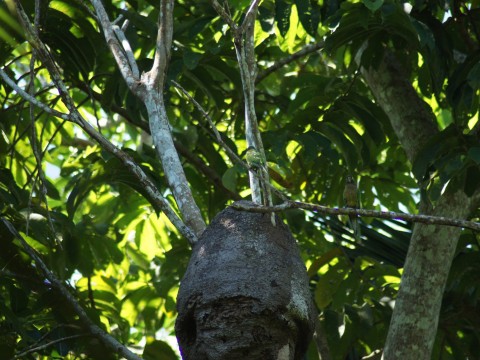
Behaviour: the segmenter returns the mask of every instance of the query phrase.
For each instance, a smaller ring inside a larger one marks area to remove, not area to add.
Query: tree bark
[[[153,64],[150,71],[139,74],[138,67],[131,51],[131,47],[121,30],[111,23],[100,0],[91,0],[103,29],[106,40],[129,89],[145,104],[149,117],[149,122],[152,138],[157,152],[162,163],[167,181],[184,220],[190,231],[195,233],[196,238],[203,232],[206,226],[199,209],[193,197],[177,152],[175,148],[165,107],[163,95],[173,36],[173,16],[174,0],[161,0],[158,21],[156,48]],[[189,241],[192,245],[197,239],[190,236]]]
[[[362,68],[362,74],[368,85],[372,91],[379,105],[385,112],[388,116],[391,124],[410,162],[413,163],[416,156],[427,140],[438,132],[435,117],[431,109],[418,95],[408,80],[410,78],[392,52],[387,52],[383,61],[377,69],[372,68],[368,69]]]
[[[175,148],[165,108],[162,94],[157,93],[152,89],[147,94],[144,100],[148,113],[151,133],[157,153],[162,163],[165,176],[179,208],[185,223],[198,237],[203,232],[206,226],[199,209],[195,201],[180,160],[178,153]]]
[[[397,297],[384,352],[384,359],[430,359],[435,339],[444,289],[457,244],[461,228],[416,224],[414,229],[403,272],[400,289]],[[470,212],[469,205],[472,201],[460,190],[452,193],[444,194],[441,198],[433,211],[433,215],[447,216],[455,218],[465,218]]]
[[[384,360],[399,359],[405,360],[430,359],[436,334],[443,293],[461,229],[436,225],[419,224],[415,225],[389,330],[383,356]],[[393,54],[388,52],[378,68],[361,69],[363,76],[373,93],[379,105],[388,115],[391,124],[411,163],[412,163],[428,139],[438,132],[435,118],[430,108],[418,95],[409,81],[409,77]],[[426,214],[462,219],[466,218],[478,199],[467,197],[461,189],[448,189],[433,207],[426,203],[420,204],[420,208],[425,210]]]

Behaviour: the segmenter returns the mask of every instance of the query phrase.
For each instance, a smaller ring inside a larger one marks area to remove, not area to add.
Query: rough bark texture
[[[230,207],[218,214],[196,244],[186,273],[182,281],[177,301],[179,315],[176,324],[176,332],[183,359],[208,360],[223,359],[227,360],[244,359],[301,359],[311,339],[314,327],[315,311],[308,285],[308,278],[295,241],[287,227],[277,217],[277,226],[273,227],[270,220],[270,215],[238,211]]]
[[[439,317],[443,294],[460,233],[462,228],[417,224],[414,230],[406,261],[402,278],[401,287],[397,298],[384,352],[384,359],[429,359],[433,348]],[[465,218],[469,212],[470,201],[462,191],[456,191],[456,193],[443,195],[432,214],[457,218]]]
[[[152,138],[158,155],[161,161],[167,181],[181,213],[185,223],[198,237],[204,230],[206,225],[203,220],[201,212],[195,201],[183,168],[177,151],[176,151],[165,108],[162,94],[155,94],[152,88],[150,92],[145,98],[145,103],[148,113]]]
[[[373,93],[378,103],[389,117],[392,126],[410,161],[412,163],[420,149],[424,146],[425,142],[432,136],[438,132],[435,117],[430,107],[419,97],[409,81],[409,77],[403,69],[400,63],[395,59],[394,54],[387,52],[384,60],[380,65],[378,69],[362,69],[362,74]]]
[[[398,297],[397,297],[384,351],[383,359],[398,359],[407,360],[430,359],[436,334],[443,293],[461,229],[437,225],[427,225],[418,223],[415,227],[407,256]],[[409,159],[412,163],[428,138],[438,132],[435,119],[430,108],[419,97],[410,83],[408,76],[393,54],[388,53],[378,69],[363,69],[362,74],[375,96],[378,103],[388,115],[393,128]],[[460,219],[465,219],[471,210],[474,200],[466,196],[461,190],[449,188],[441,197],[434,208],[421,204],[426,210],[425,214],[429,214]]]

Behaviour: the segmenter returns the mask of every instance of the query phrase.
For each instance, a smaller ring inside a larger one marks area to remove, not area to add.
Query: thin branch
[[[256,83],[260,82],[272,73],[276,71],[282,67],[296,60],[319,50],[324,47],[324,42],[322,41],[317,43],[307,45],[300,50],[294,53],[287,57],[282,59],[271,66],[264,70],[259,73],[256,79]]]
[[[253,38],[254,34],[253,27],[255,18],[254,13],[246,19],[249,26],[245,25],[244,32],[240,33],[234,34],[234,44],[241,77],[244,100],[245,122],[245,134],[248,146],[253,146],[264,158],[264,148],[258,126],[255,109],[255,85],[254,81],[257,69],[256,67]],[[260,180],[250,172],[249,176],[250,180],[250,187],[252,191],[252,200],[257,203],[261,203],[262,200]]]
[[[252,1],[241,25],[238,30],[239,33],[242,34],[246,32],[246,27],[249,26],[250,20],[251,22],[250,17],[253,17],[255,20],[256,14],[256,13],[260,0],[252,0]]]
[[[39,108],[45,112],[53,116],[60,118],[64,120],[71,120],[70,114],[62,113],[58,111],[51,108],[34,97],[29,94],[17,85],[6,73],[1,67],[0,70],[0,76],[4,82],[12,88],[16,92],[25,100]]]
[[[230,159],[241,166],[252,174],[258,179],[261,179],[260,175],[248,166],[225,142],[222,138],[209,114],[206,111],[182,86],[175,81],[171,80],[174,86],[180,90],[194,105],[202,114],[208,122],[214,133],[217,141],[220,146],[222,146],[227,153]],[[267,185],[271,191],[285,201],[290,201],[282,192],[277,189],[271,184],[267,182],[266,186]]]
[[[128,20],[126,20],[121,28],[117,25],[112,26],[114,32],[117,38],[121,43],[124,50],[133,75],[135,78],[139,78],[140,74],[139,69],[137,64],[131,47],[129,42],[126,37],[123,29],[128,26]]]
[[[36,120],[34,112],[35,106],[31,103],[29,103],[29,114],[31,122],[31,131],[30,138],[31,146],[37,166],[40,185],[39,186],[39,197],[44,203],[47,211],[46,212],[47,218],[51,233],[56,245],[62,250],[61,244],[56,235],[55,227],[49,209],[47,194],[47,181],[42,167],[43,151],[40,150],[43,133],[38,140],[37,137],[37,133],[35,124]],[[30,78],[29,84],[27,85],[29,94],[34,98],[35,88],[35,83],[36,73],[34,64],[36,60],[36,51],[34,50],[31,57],[29,70]],[[38,37],[38,29],[40,25],[40,0],[35,0],[34,31]],[[31,193],[29,198],[28,211],[29,213],[31,210],[31,203],[34,186],[32,186]],[[28,220],[27,222],[27,229],[28,227]]]
[[[16,5],[20,20],[32,45],[36,48],[37,53],[49,72],[59,92],[63,102],[70,112],[66,119],[72,121],[78,125],[105,150],[119,159],[130,172],[134,175],[145,190],[151,203],[156,209],[164,212],[167,217],[179,231],[192,245],[197,241],[197,237],[190,228],[186,226],[170,206],[168,202],[161,194],[152,181],[145,173],[139,165],[126,153],[121,150],[104,137],[89,123],[81,116],[62,79],[59,71],[55,63],[49,53],[45,45],[36,35],[32,28],[27,16],[18,0],[14,0]],[[25,94],[24,90],[20,95]],[[27,99],[32,98],[29,95]],[[96,3],[96,0],[91,1]],[[43,108],[41,109],[50,112]]]
[[[175,147],[179,154],[184,157],[187,161],[193,165],[202,172],[207,179],[213,184],[215,188],[220,188],[232,199],[237,200],[241,199],[240,195],[230,190],[223,185],[222,180],[216,172],[204,162],[201,158],[194,154],[185,146],[179,142],[175,142]]]
[[[196,236],[189,227],[184,224],[183,222],[173,210],[152,181],[145,173],[142,169],[129,155],[118,148],[100,134],[88,123],[87,123],[81,118],[82,122],[80,125],[92,138],[98,142],[100,146],[118,158],[134,176],[138,179],[142,186],[146,191],[152,204],[159,210],[163,211],[167,217],[182,235],[186,237],[190,244],[194,244],[197,240]]]
[[[72,307],[78,316],[79,319],[89,331],[93,335],[101,340],[106,346],[127,359],[132,360],[141,360],[141,358],[132,352],[124,345],[119,342],[119,341],[96,325],[89,317],[85,311],[80,305],[72,294],[68,290],[64,284],[50,271],[36,251],[29,245],[23,237],[9,221],[2,217],[1,220],[15,238],[19,240],[25,251],[35,263],[45,277],[59,292]]]
[[[317,204],[294,201],[290,200],[278,205],[272,206],[248,205],[241,203],[234,203],[232,206],[240,210],[262,213],[276,212],[280,212],[291,209],[301,209],[316,212],[327,215],[353,215],[394,220],[399,220],[422,223],[430,225],[442,225],[466,228],[476,231],[480,231],[480,223],[471,221],[457,219],[453,219],[445,217],[425,215],[417,215],[387,211],[380,211],[363,209],[345,208],[332,208]]]
[[[60,329],[65,328],[69,328],[73,329],[77,331],[82,329],[81,325],[63,324],[58,324],[49,329],[49,331],[48,331],[38,338],[37,337],[36,341],[29,346],[24,349],[24,351],[28,351],[26,350],[29,349],[35,348],[44,341],[51,336]],[[80,336],[91,336],[90,334],[86,333],[86,334]],[[42,285],[45,286],[45,284]]]
[[[256,116],[254,100],[255,96],[255,81],[257,70],[255,58],[254,33],[254,29],[255,21],[259,0],[252,0],[240,27],[237,26],[231,17],[225,10],[216,0],[212,0],[212,5],[217,12],[231,28],[233,35],[234,44],[242,82],[242,88],[244,96],[245,112],[245,133],[248,146],[253,146],[264,157],[264,149],[263,144],[259,130]],[[252,200],[257,203],[262,203],[262,187],[265,193],[263,197],[266,201],[268,205],[273,205],[270,188],[268,171],[264,175],[264,182],[268,185],[261,186],[262,180],[259,176],[252,171],[249,171],[250,186],[252,193]],[[275,219],[272,213],[272,223],[275,224]]]
[[[158,27],[156,43],[156,48],[153,65],[148,75],[147,76],[153,80],[153,87],[162,94],[167,73],[167,69],[170,57],[173,35],[173,14],[174,0],[160,0],[160,9],[157,24],[158,22]]]
[[[215,10],[220,16],[229,26],[236,35],[238,32],[238,27],[231,17],[226,11],[218,2],[217,0],[211,0],[212,6]]]
[[[255,106],[255,80],[258,72],[255,54],[255,22],[259,1],[252,0],[241,27],[235,37],[234,42],[243,88],[245,107],[245,133],[248,146],[253,146],[259,153],[265,160],[265,153],[261,134],[259,130]],[[250,181],[250,186],[252,190],[252,200],[258,203],[263,201],[264,205],[273,206],[272,194],[270,190],[270,181],[268,171],[266,171],[258,178],[251,172],[249,173]],[[275,218],[274,213],[271,213],[271,221],[273,226],[275,226]]]
[[[90,9],[86,3],[87,0],[72,0],[77,3],[86,11],[87,11],[90,16],[97,21],[98,21],[98,18],[96,14]]]
[[[135,93],[139,84],[139,79],[137,75],[136,77],[134,68],[138,70],[134,59],[130,59],[135,64],[132,68],[132,63],[130,62],[124,47],[117,37],[114,27],[110,21],[107,13],[100,0],[90,0],[96,12],[98,21],[99,21],[104,33],[108,45],[126,82],[128,87]],[[129,44],[127,48],[131,48]],[[125,41],[128,42],[125,37]]]
[[[317,317],[315,320],[315,328],[314,339],[316,343],[317,349],[321,360],[332,360],[332,358],[325,332],[322,326],[320,319]]]
[[[171,80],[172,84],[184,94],[194,105],[202,114],[208,122],[212,129],[218,142],[224,149],[228,154],[231,159],[238,163],[243,165],[245,169],[249,169],[248,165],[242,161],[242,160],[234,151],[230,149],[228,145],[224,142],[213,121],[207,112],[203,108],[180,84],[173,80]]]
[[[179,154],[190,163],[201,171],[205,176],[216,188],[220,188],[231,198],[235,200],[240,200],[239,195],[226,188],[222,183],[222,181],[218,174],[211,168],[198,156],[192,153],[183,145],[179,141],[174,140],[175,147]],[[120,115],[129,123],[140,128],[142,130],[151,135],[151,131],[148,122],[135,119],[122,107],[114,104],[110,104],[110,110]],[[94,91],[85,83],[81,83],[80,88],[98,101],[102,101],[103,97],[100,93]]]
[[[11,358],[12,360],[15,359],[21,358],[27,355],[47,348],[58,343],[69,340],[76,339],[82,337],[90,336],[92,335],[87,333],[85,334],[80,334],[68,336],[50,341],[50,342],[28,349],[16,355]]]

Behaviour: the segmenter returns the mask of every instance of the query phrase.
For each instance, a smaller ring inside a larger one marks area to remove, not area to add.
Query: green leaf
[[[281,0],[275,0],[275,19],[281,35],[285,37],[290,27],[290,17],[291,13],[292,5],[291,3],[287,3],[287,1]]]
[[[235,167],[233,167],[226,170],[222,177],[222,182],[224,186],[228,189],[233,192],[236,192],[237,186],[237,179],[238,169]]]
[[[340,287],[343,280],[347,277],[349,272],[345,265],[343,259],[339,263],[331,267],[330,267],[329,271],[322,275],[317,283],[315,290],[315,300],[320,309],[324,309],[331,304],[335,295]],[[341,306],[337,302],[336,307]]]
[[[376,11],[383,5],[384,1],[382,0],[362,0],[362,2],[371,12],[375,12]]]
[[[360,4],[355,4],[343,15],[338,26],[332,34],[328,36],[325,42],[325,48],[328,52],[332,52],[340,47],[359,40],[363,42],[376,30],[369,29],[369,24],[372,19],[371,12],[364,6]]]
[[[187,68],[187,69],[191,70],[195,69],[198,65],[203,56],[203,54],[193,51],[190,49],[186,49],[184,50],[183,59],[184,63]]]
[[[354,145],[337,126],[335,126],[333,122],[321,122],[318,126],[318,131],[326,137],[333,143],[338,147],[339,151],[345,159],[345,160],[349,170],[352,171],[357,168],[359,160],[357,150]]]
[[[295,5],[296,5],[300,22],[307,33],[313,37],[315,37],[319,22],[320,11],[319,7],[316,3],[309,0],[295,0]]]
[[[422,22],[415,19],[411,19],[412,23],[418,34],[420,45],[422,48],[426,48],[429,50],[433,50],[435,47],[435,38],[432,32],[428,26]]]
[[[466,178],[464,190],[465,190],[465,194],[470,197],[471,196],[479,189],[480,181],[480,170],[477,164],[473,166],[469,166],[466,171]]]
[[[144,360],[156,360],[160,359],[165,360],[177,360],[178,358],[176,354],[166,342],[158,340],[153,340],[155,341],[148,342],[144,349],[143,356]]]
[[[471,147],[468,151],[468,157],[478,164],[480,164],[480,146],[473,146],[475,147]]]
[[[149,269],[150,263],[150,262],[146,255],[142,253],[130,243],[127,243],[126,247],[125,247],[127,258],[137,266],[145,270]]]
[[[441,154],[445,154],[452,151],[458,143],[457,132],[456,128],[453,126],[449,126],[448,128],[430,138],[419,152],[413,162],[412,171],[416,178],[420,180],[426,175],[428,169]]]
[[[472,67],[467,76],[467,80],[470,86],[474,89],[479,89],[480,87],[480,61],[479,61]]]
[[[480,62],[480,54],[474,53],[466,58],[461,64],[460,63],[449,78],[446,94],[449,102],[453,107],[453,113],[460,124],[465,124],[478,109],[479,100],[478,98],[477,91],[479,82]]]
[[[419,36],[409,17],[400,4],[385,4],[382,8],[381,14],[382,22],[385,26],[380,30],[384,31],[388,31],[392,39],[403,39],[403,43],[401,45],[417,48],[419,47]]]

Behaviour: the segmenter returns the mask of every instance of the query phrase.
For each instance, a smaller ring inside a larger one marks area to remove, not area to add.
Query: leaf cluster
[[[476,191],[480,180],[478,135],[480,12],[477,5],[454,2],[446,12],[444,1],[416,1],[409,12],[397,1],[361,1],[265,0],[260,3],[256,24],[255,47],[258,67],[256,110],[273,185],[292,199],[341,207],[344,179],[349,173],[358,176],[362,208],[415,212],[421,196],[434,203],[447,185],[462,188],[468,196]],[[188,246],[162,214],[147,201],[142,188],[124,167],[73,125],[33,108],[5,84],[0,82],[0,210],[28,240],[53,272],[71,285],[70,290],[97,324],[128,345],[148,344],[142,350],[145,358],[177,358],[167,341],[172,339],[176,292],[190,255]],[[294,209],[282,215],[298,241],[334,359],[359,358],[382,348],[411,234],[411,223],[361,220],[363,242],[357,243],[343,220]],[[89,7],[81,2],[54,0],[43,11],[39,35],[51,50],[78,107],[105,137],[131,155],[176,208],[149,138],[148,120],[143,105],[127,89]],[[42,277],[17,240],[5,229],[0,230],[0,245],[0,353],[8,358],[28,350],[46,358],[76,356],[107,359],[116,357],[82,329],[72,310]],[[243,94],[231,32],[207,1],[180,0],[175,3],[174,45],[168,69],[168,79],[177,81],[209,112],[226,144],[240,156],[246,150]],[[248,196],[248,174],[220,147],[202,114],[169,83],[164,90],[172,130],[194,197],[207,222],[231,201]],[[360,75],[360,67],[378,66],[387,50],[397,54],[419,96],[431,106],[439,133],[424,145],[417,158],[410,165],[385,112],[378,105]],[[478,262],[478,236],[464,230],[446,289],[435,350],[438,358],[473,357],[480,344],[478,321],[473,321],[479,312]],[[0,60],[2,66],[21,87],[32,82],[36,98],[58,111],[66,111],[42,63],[32,60],[32,49],[20,34],[7,7],[3,6],[0,15],[11,19],[2,26]],[[149,68],[155,47],[158,0],[105,1],[110,20],[121,16],[129,21],[126,35],[140,61],[140,71]],[[240,20],[248,1],[231,2],[229,10],[236,21]],[[293,60],[292,55],[311,44],[324,44],[323,48]],[[36,142],[42,159],[39,165],[31,148]],[[33,20],[33,2],[22,1]],[[53,341],[53,345],[33,351],[39,345]],[[43,181],[39,175],[39,166],[46,175]],[[317,359],[312,349],[308,359]]]

